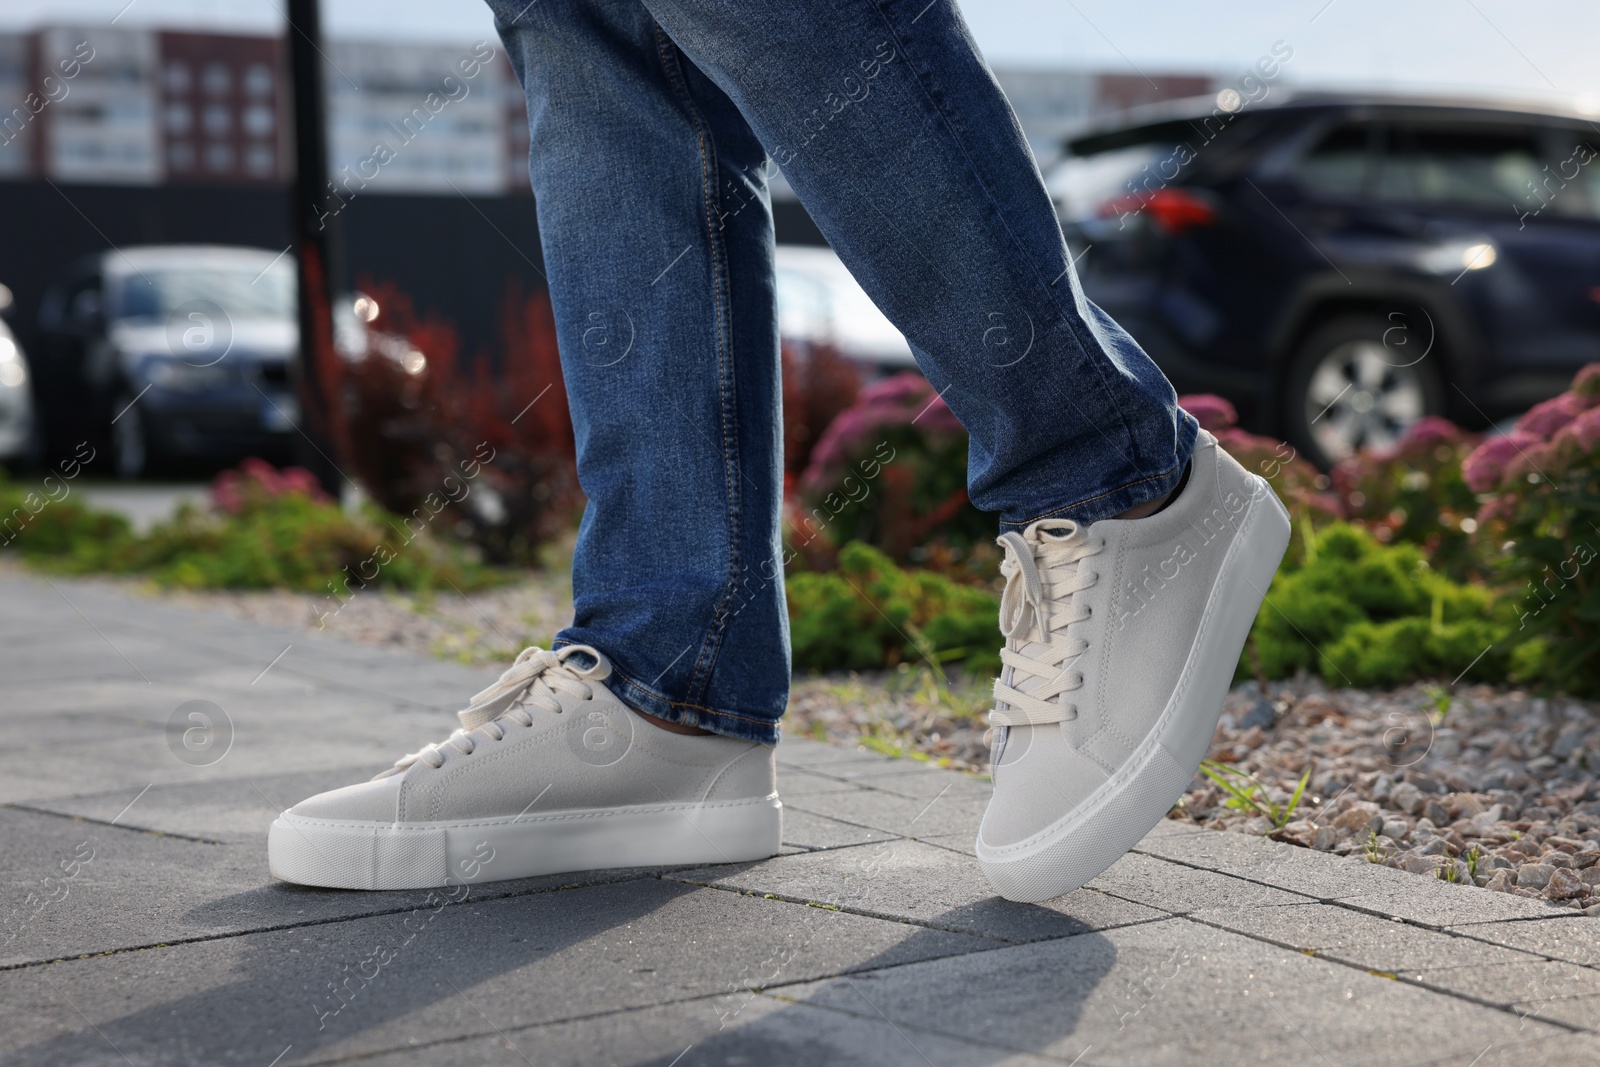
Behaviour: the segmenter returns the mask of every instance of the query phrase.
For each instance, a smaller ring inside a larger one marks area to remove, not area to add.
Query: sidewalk
[[[1237,835],[1165,824],[1088,888],[1042,906],[1006,903],[992,895],[969,854],[989,786],[953,772],[796,739],[779,747],[785,854],[760,864],[557,876],[443,892],[352,893],[294,888],[268,879],[264,833],[278,810],[315,791],[358,780],[453,727],[452,710],[497,673],[401,655],[63,581],[0,574],[0,712],[7,756],[0,782],[0,1064],[372,1064],[922,1065],[1243,1063],[1530,1065],[1600,1062],[1600,922],[1542,904]],[[211,745],[196,756],[180,742],[185,729]]]

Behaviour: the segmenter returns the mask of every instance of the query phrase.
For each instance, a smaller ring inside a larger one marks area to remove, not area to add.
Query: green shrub
[[[120,516],[94,511],[66,498],[45,502],[0,484],[0,504],[18,527],[11,542],[30,563],[63,573],[147,574],[160,584],[195,589],[250,589],[280,588],[345,597],[369,585],[423,591],[450,583],[465,591],[505,580],[499,572],[482,566],[460,547],[433,537],[426,522],[405,522],[372,506],[351,515],[321,495],[303,472],[278,472],[256,460],[219,478],[213,490],[214,510],[186,505],[170,520],[137,537]]]
[[[1317,672],[1336,685],[1369,686],[1397,685],[1420,678],[1464,676],[1489,681],[1504,679],[1511,651],[1504,611],[1494,611],[1491,592],[1479,586],[1458,584],[1429,567],[1422,550],[1413,544],[1384,545],[1359,526],[1338,522],[1311,536],[1299,566],[1287,566],[1276,576],[1258,615],[1238,673],[1243,678],[1258,669],[1267,679],[1287,676],[1300,668]]]
[[[971,675],[999,673],[998,598],[986,591],[960,585],[932,572],[900,569],[885,554],[865,544],[853,541],[840,551],[838,571],[825,573],[799,572],[788,577],[787,584],[794,666],[818,671],[876,669],[925,658],[937,663],[959,660]]]

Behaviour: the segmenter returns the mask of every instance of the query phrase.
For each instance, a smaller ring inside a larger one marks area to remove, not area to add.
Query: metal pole
[[[344,283],[339,213],[344,204],[334,193],[328,178],[327,113],[319,0],[287,0],[287,27],[295,154],[295,171],[291,195],[291,231],[298,259],[298,316],[300,341],[295,372],[301,412],[301,460],[334,496],[339,495],[343,478],[337,466],[344,443],[338,407],[339,357],[335,349],[332,313],[334,299]]]

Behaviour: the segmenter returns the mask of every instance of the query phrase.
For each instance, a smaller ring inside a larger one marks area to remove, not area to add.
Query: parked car
[[[1249,105],[1225,91],[1216,101],[1168,104],[1074,138],[1049,178],[1085,294],[1123,324],[1182,391],[1215,391],[1236,403],[1248,427],[1283,436],[1324,466],[1363,445],[1384,447],[1424,414],[1439,414],[1481,428],[1559,392],[1578,367],[1600,356],[1600,131],[1579,114],[1422,99],[1312,94]]]
[[[167,460],[189,459],[230,462],[251,454],[281,460],[289,458],[297,413],[288,364],[297,347],[295,264],[290,257],[269,251],[231,247],[175,245],[112,249],[80,262],[63,284],[48,292],[41,306],[40,324],[56,387],[49,413],[71,417],[108,438],[116,474],[132,479]],[[77,391],[76,413],[71,410],[72,398],[61,392]]]
[[[0,462],[10,466],[25,465],[36,459],[38,449],[29,364],[8,325],[0,318]],[[0,284],[0,313],[9,310],[13,303],[11,292],[6,286]]]
[[[775,254],[776,292],[781,337],[785,342],[831,347],[844,357],[878,370],[897,370],[915,366],[915,360],[904,336],[875,305],[830,247],[778,244]]]

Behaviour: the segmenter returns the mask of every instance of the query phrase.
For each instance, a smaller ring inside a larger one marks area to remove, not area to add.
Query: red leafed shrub
[[[861,376],[857,366],[844,358],[833,347],[785,342],[782,347],[782,371],[785,493],[792,491],[796,480],[805,469],[819,440],[836,417],[854,403],[861,386]]]
[[[341,460],[380,505],[405,517],[408,525],[435,525],[479,544],[491,563],[533,563],[540,545],[570,525],[582,501],[575,475],[573,436],[548,297],[542,293],[526,296],[515,282],[507,286],[500,317],[501,352],[495,366],[484,353],[465,361],[454,329],[439,318],[418,314],[409,298],[392,285],[367,283],[361,288],[375,299],[380,312],[366,332],[363,349],[342,360],[339,393]]]

